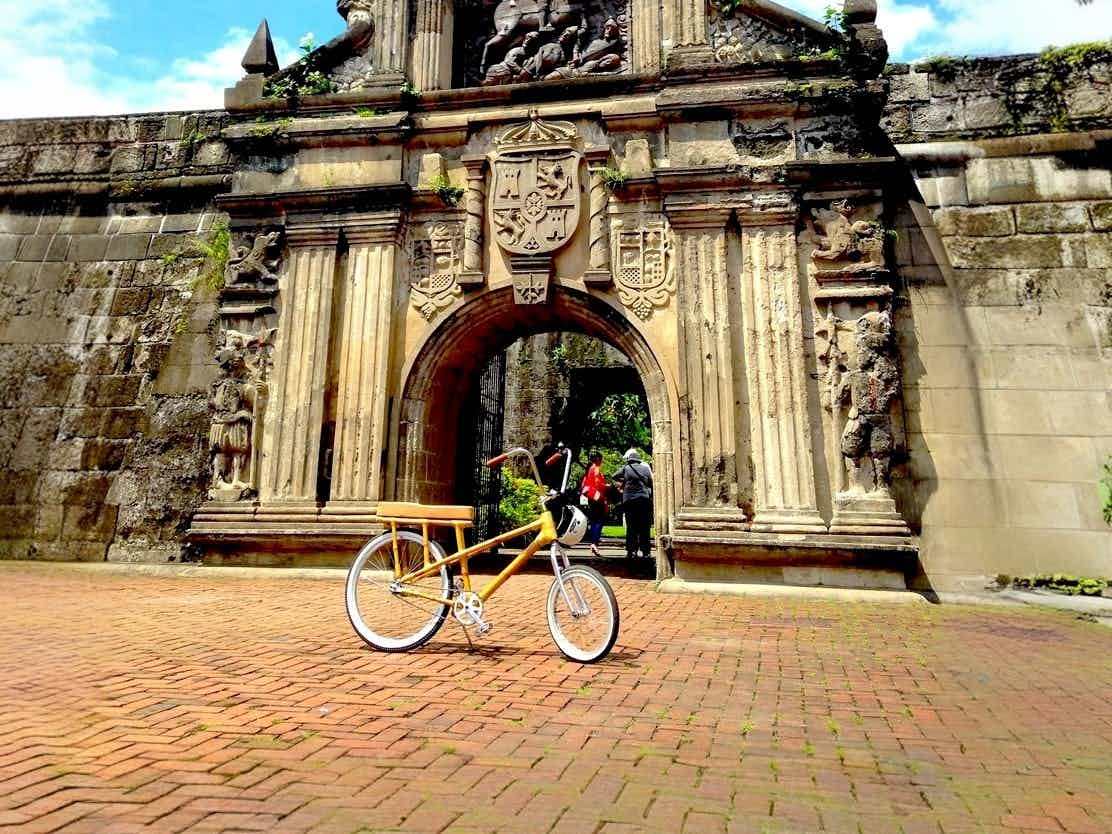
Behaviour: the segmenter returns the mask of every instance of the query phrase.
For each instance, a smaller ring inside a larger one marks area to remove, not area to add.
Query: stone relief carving
[[[818,280],[851,277],[859,273],[878,272],[885,270],[884,247],[884,230],[881,224],[874,220],[854,219],[861,212],[849,199],[834,201],[829,208],[816,208],[812,210],[815,247],[811,254],[813,272]]]
[[[643,320],[647,320],[655,309],[665,306],[676,290],[675,264],[673,236],[665,220],[655,219],[627,228],[624,221],[616,221],[613,235],[615,272],[614,279],[621,302]]]
[[[552,267],[552,255],[569,241],[578,227],[582,210],[582,190],[580,182],[581,152],[576,149],[577,131],[572,123],[542,121],[534,110],[529,122],[508,128],[496,136],[494,141],[499,150],[492,162],[492,186],[489,210],[490,225],[497,245],[508,254],[518,303],[542,303],[546,298]]]
[[[890,499],[891,459],[897,447],[893,411],[900,398],[901,382],[891,315],[888,311],[869,311],[851,324],[831,313],[815,327],[820,348],[819,359],[822,370],[821,398],[823,407],[832,414],[840,451],[845,467],[844,493],[874,495]],[[853,339],[848,351],[841,343],[847,339]]]
[[[748,63],[789,60],[808,50],[819,46],[818,42],[805,31],[785,31],[753,16],[742,9],[732,12],[725,12],[715,0],[707,0],[709,42],[716,61],[723,63]]]
[[[411,261],[412,279],[410,285],[411,304],[427,320],[431,320],[436,313],[452,304],[462,293],[458,280],[462,264],[463,233],[460,223],[429,223],[417,231],[411,241]]]
[[[464,75],[461,85],[498,85],[573,78],[589,75],[617,73],[628,70],[629,40],[629,0],[604,0],[597,2],[582,0],[471,0],[457,5],[457,42],[463,55]]]
[[[257,492],[257,439],[266,402],[268,378],[273,347],[274,329],[257,336],[233,330],[223,331],[223,340],[215,358],[221,369],[220,375],[211,386],[209,402],[213,414],[209,434],[209,445],[212,464],[212,477],[208,497],[215,501],[238,501],[253,497]]]
[[[256,234],[250,246],[236,246],[229,258],[225,273],[225,283],[228,287],[275,284],[278,280],[277,271],[280,263],[281,233],[277,231]]]
[[[493,187],[490,216],[496,239],[501,247],[510,253],[522,255],[538,255],[554,252],[567,242],[577,227],[581,210],[581,192],[579,180],[580,153],[572,148],[540,147],[555,142],[568,142],[577,134],[572,124],[542,122],[534,115],[529,123],[509,128],[494,140],[501,150],[493,163]]]

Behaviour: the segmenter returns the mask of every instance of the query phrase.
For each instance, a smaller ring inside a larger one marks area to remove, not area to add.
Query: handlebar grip
[[[566,450],[561,450],[555,454],[550,457],[546,462],[546,466],[552,466],[562,458]]]
[[[498,456],[487,461],[486,464],[489,467],[493,468],[499,466],[507,460],[509,456],[508,454],[503,454]]]

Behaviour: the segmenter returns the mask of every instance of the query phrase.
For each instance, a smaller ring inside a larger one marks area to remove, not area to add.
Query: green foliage
[[[401,86],[400,90],[402,103],[407,106],[412,106],[416,104],[421,95],[421,91],[408,80]]]
[[[1015,577],[1012,581],[1012,586],[1018,589],[1033,589],[1044,588],[1052,591],[1069,595],[1099,596],[1108,585],[1106,580],[1097,578],[1079,577],[1063,574],[1041,574],[1022,577]]]
[[[731,16],[735,14],[740,10],[751,4],[751,0],[715,0],[716,4],[724,16]]]
[[[436,192],[440,200],[445,206],[452,207],[457,206],[462,199],[465,193],[463,188],[453,185],[450,179],[445,174],[439,174],[430,183],[432,190]]]
[[[824,10],[823,17],[823,21],[827,27],[837,32],[841,33],[845,33],[845,15],[843,9],[833,6],[827,6]]]
[[[597,409],[588,416],[584,434],[584,444],[602,450],[637,448],[647,455],[652,453],[652,435],[647,405],[639,395],[626,393],[609,395]]]
[[[619,169],[607,167],[601,170],[600,175],[606,187],[612,192],[618,192],[624,188],[628,179],[628,175]]]
[[[1102,506],[1103,518],[1107,524],[1112,525],[1112,460],[1105,463],[1103,476],[1098,486],[1102,499]]]
[[[1097,63],[1112,61],[1112,40],[1081,43],[1060,48],[1049,47],[1040,54],[1034,70],[1016,74],[1002,80],[1003,103],[1011,119],[1013,132],[1019,133],[1039,126],[1040,121],[1045,122],[1053,132],[1064,132],[1071,129],[1072,125],[1067,94],[1074,82],[1076,75]]]
[[[303,55],[297,62],[276,77],[267,82],[264,92],[264,97],[278,99],[292,99],[308,96],[329,94],[336,91],[336,86],[321,69],[319,65],[320,56],[313,35],[308,35],[301,39],[300,48]]]
[[[567,373],[569,366],[570,353],[566,344],[562,343],[558,343],[549,351],[548,358],[548,362],[550,371],[556,374],[563,375]]]
[[[499,506],[499,516],[502,523],[503,531],[508,531],[531,524],[540,514],[539,498],[543,495],[543,488],[531,478],[517,478],[506,469],[501,470],[502,486],[502,496]]]
[[[966,58],[956,59],[948,55],[932,56],[915,65],[916,71],[929,73],[944,82],[950,82],[955,79],[961,67],[966,64]]]
[[[1072,69],[1089,66],[1095,63],[1104,62],[1112,60],[1112,40],[1080,43],[1060,48],[1048,47],[1040,53],[1039,59],[1042,64],[1048,67],[1056,67],[1063,66]]]
[[[374,108],[363,106],[355,109],[355,114],[361,118],[371,118],[377,116],[378,112]]]

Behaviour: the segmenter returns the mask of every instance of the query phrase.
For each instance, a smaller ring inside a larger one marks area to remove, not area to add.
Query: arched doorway
[[[461,411],[476,378],[491,358],[523,336],[556,331],[578,332],[603,340],[627,356],[641,378],[648,401],[654,441],[655,483],[655,525],[657,533],[657,574],[666,577],[672,569],[658,542],[670,532],[670,520],[674,515],[674,387],[643,334],[625,316],[600,299],[571,287],[556,287],[547,305],[517,305],[510,287],[493,290],[473,298],[448,315],[417,348],[403,370],[393,469],[388,475],[399,498],[430,503],[449,503],[455,500],[460,449],[469,445],[461,442]]]

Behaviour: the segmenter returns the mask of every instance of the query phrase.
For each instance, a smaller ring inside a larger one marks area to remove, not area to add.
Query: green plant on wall
[[[165,266],[170,266],[183,258],[201,259],[200,268],[190,283],[189,290],[190,295],[202,292],[216,292],[224,286],[226,270],[230,254],[231,232],[227,222],[217,222],[207,236],[190,236],[179,250],[162,256],[162,261]],[[175,327],[175,333],[184,332],[190,318],[184,310]]]
[[[301,58],[278,77],[267,82],[264,92],[264,97],[278,99],[288,99],[308,96],[329,94],[335,92],[337,88],[328,76],[318,67],[319,53],[313,35],[307,35],[300,41]]]
[[[440,200],[445,206],[454,207],[458,205],[464,196],[464,189],[453,184],[449,177],[443,174],[438,174],[430,183],[430,187],[437,195]]]

